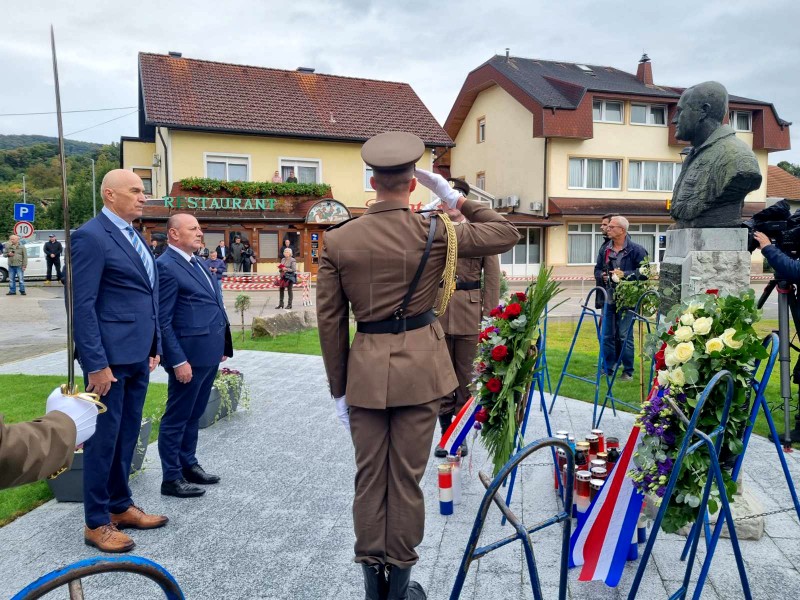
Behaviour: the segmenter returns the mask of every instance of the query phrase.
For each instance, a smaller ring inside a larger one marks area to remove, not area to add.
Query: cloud
[[[134,4],[50,0],[21,4],[5,14],[4,35],[0,42],[0,80],[6,82],[0,101],[0,113],[54,110],[49,44],[49,24],[55,24],[64,110],[136,105],[137,52],[181,51],[187,57],[289,69],[307,65],[325,73],[409,82],[440,123],[444,121],[467,74],[495,54],[502,54],[508,46],[513,55],[606,65],[634,72],[643,50],[651,56],[656,83],[684,86],[710,79],[722,82],[731,93],[773,102],[783,119],[798,122],[792,129],[793,151],[771,154],[771,163],[786,159],[800,164],[800,87],[796,76],[800,39],[796,34],[800,6],[791,0],[755,4],[744,0],[713,0],[688,6],[608,0],[602,4],[590,0],[495,2],[469,0],[432,3],[415,0],[405,2],[297,0],[290,2],[232,0],[226,3],[197,0],[192,3],[141,0]],[[79,133],[78,139],[107,142],[138,133],[134,115]],[[55,117],[0,117],[0,133],[55,133]],[[125,113],[65,114],[65,130],[70,133]]]

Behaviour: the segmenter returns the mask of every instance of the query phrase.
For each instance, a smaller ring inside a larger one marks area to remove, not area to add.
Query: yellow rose
[[[733,349],[738,349],[743,346],[743,342],[739,340],[734,340],[733,336],[737,333],[735,329],[731,328],[727,328],[720,337],[720,338],[725,345]]]
[[[657,379],[659,386],[664,387],[668,386],[669,380],[669,372],[665,370],[658,371]]]
[[[667,345],[665,349],[665,363],[667,367],[671,367],[677,365],[679,361],[675,357],[675,347]]]
[[[677,367],[677,368],[669,372],[669,380],[672,385],[679,387],[683,387],[685,384],[685,376],[683,372],[681,367]]]
[[[690,326],[694,323],[695,319],[693,315],[693,314],[687,312],[683,314],[680,318],[681,325]]]
[[[724,348],[724,343],[719,337],[708,339],[705,345],[706,353],[710,354],[713,352],[721,352]]]
[[[709,333],[713,324],[713,319],[710,317],[700,317],[694,321],[693,327],[694,331],[697,335],[705,335]]]
[[[675,348],[674,353],[674,357],[678,363],[684,363],[691,359],[693,355],[694,351],[694,345],[690,342],[683,342],[678,344]]]
[[[694,334],[692,327],[684,326],[680,326],[675,330],[674,335],[675,340],[679,342],[687,342],[693,338]]]

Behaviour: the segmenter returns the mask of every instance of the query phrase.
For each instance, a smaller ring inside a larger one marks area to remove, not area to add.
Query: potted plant
[[[244,382],[243,374],[238,370],[226,368],[221,368],[217,374],[211,391],[206,409],[200,419],[199,428],[206,428],[218,420],[236,411],[240,403],[248,409],[250,399],[248,386]]]

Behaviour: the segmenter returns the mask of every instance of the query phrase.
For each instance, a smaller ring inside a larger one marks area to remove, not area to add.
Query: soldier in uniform
[[[458,381],[458,386],[454,392],[442,398],[439,415],[439,421],[442,434],[446,432],[455,414],[459,412],[470,396],[469,385],[473,377],[473,363],[476,355],[481,318],[488,316],[490,310],[499,304],[500,286],[500,272],[499,255],[481,257],[459,257],[457,265],[457,276],[456,289],[445,312],[440,318],[446,337],[447,346]],[[445,209],[456,226],[467,221],[459,210]],[[457,181],[456,186],[466,197],[470,190],[466,182]],[[435,452],[435,457],[442,458],[447,456],[446,450],[437,445]],[[466,442],[461,447],[461,455],[466,456],[468,452]]]
[[[362,565],[367,600],[398,599],[420,600],[426,598],[423,588],[410,580],[411,567],[419,560],[415,549],[424,537],[424,499],[419,483],[426,467],[441,397],[448,395],[459,385],[447,349],[444,332],[432,309],[447,260],[448,235],[440,217],[429,219],[410,211],[409,198],[418,180],[451,207],[460,209],[471,222],[455,228],[459,255],[470,257],[498,254],[512,248],[520,237],[513,225],[492,210],[462,197],[439,175],[413,168],[424,152],[424,144],[417,136],[400,132],[388,132],[369,139],[362,148],[362,159],[374,169],[371,181],[377,199],[360,218],[333,227],[325,234],[317,282],[317,311],[322,354],[338,417],[351,432],[357,468],[354,499],[355,561]],[[358,325],[351,349],[349,339],[350,305]]]

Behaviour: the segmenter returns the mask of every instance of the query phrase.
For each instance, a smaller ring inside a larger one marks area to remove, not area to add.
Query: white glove
[[[335,407],[337,416],[341,422],[348,432],[350,432],[349,409],[346,403],[346,395],[338,398],[334,398],[335,403]]]
[[[47,400],[46,407],[46,412],[58,411],[63,413],[70,417],[75,423],[77,432],[76,443],[76,447],[82,444],[94,434],[96,427],[98,412],[98,407],[94,404],[76,397],[64,396],[61,392],[60,388],[56,388],[50,395]]]
[[[420,169],[415,169],[415,176],[422,185],[430,190],[451,208],[457,208],[457,203],[461,195],[460,191],[450,187],[449,182],[441,175]]]
[[[433,201],[427,204],[420,209],[421,212],[426,212],[426,216],[430,216],[428,213],[432,211],[439,210],[441,207],[441,202],[438,198]]]

